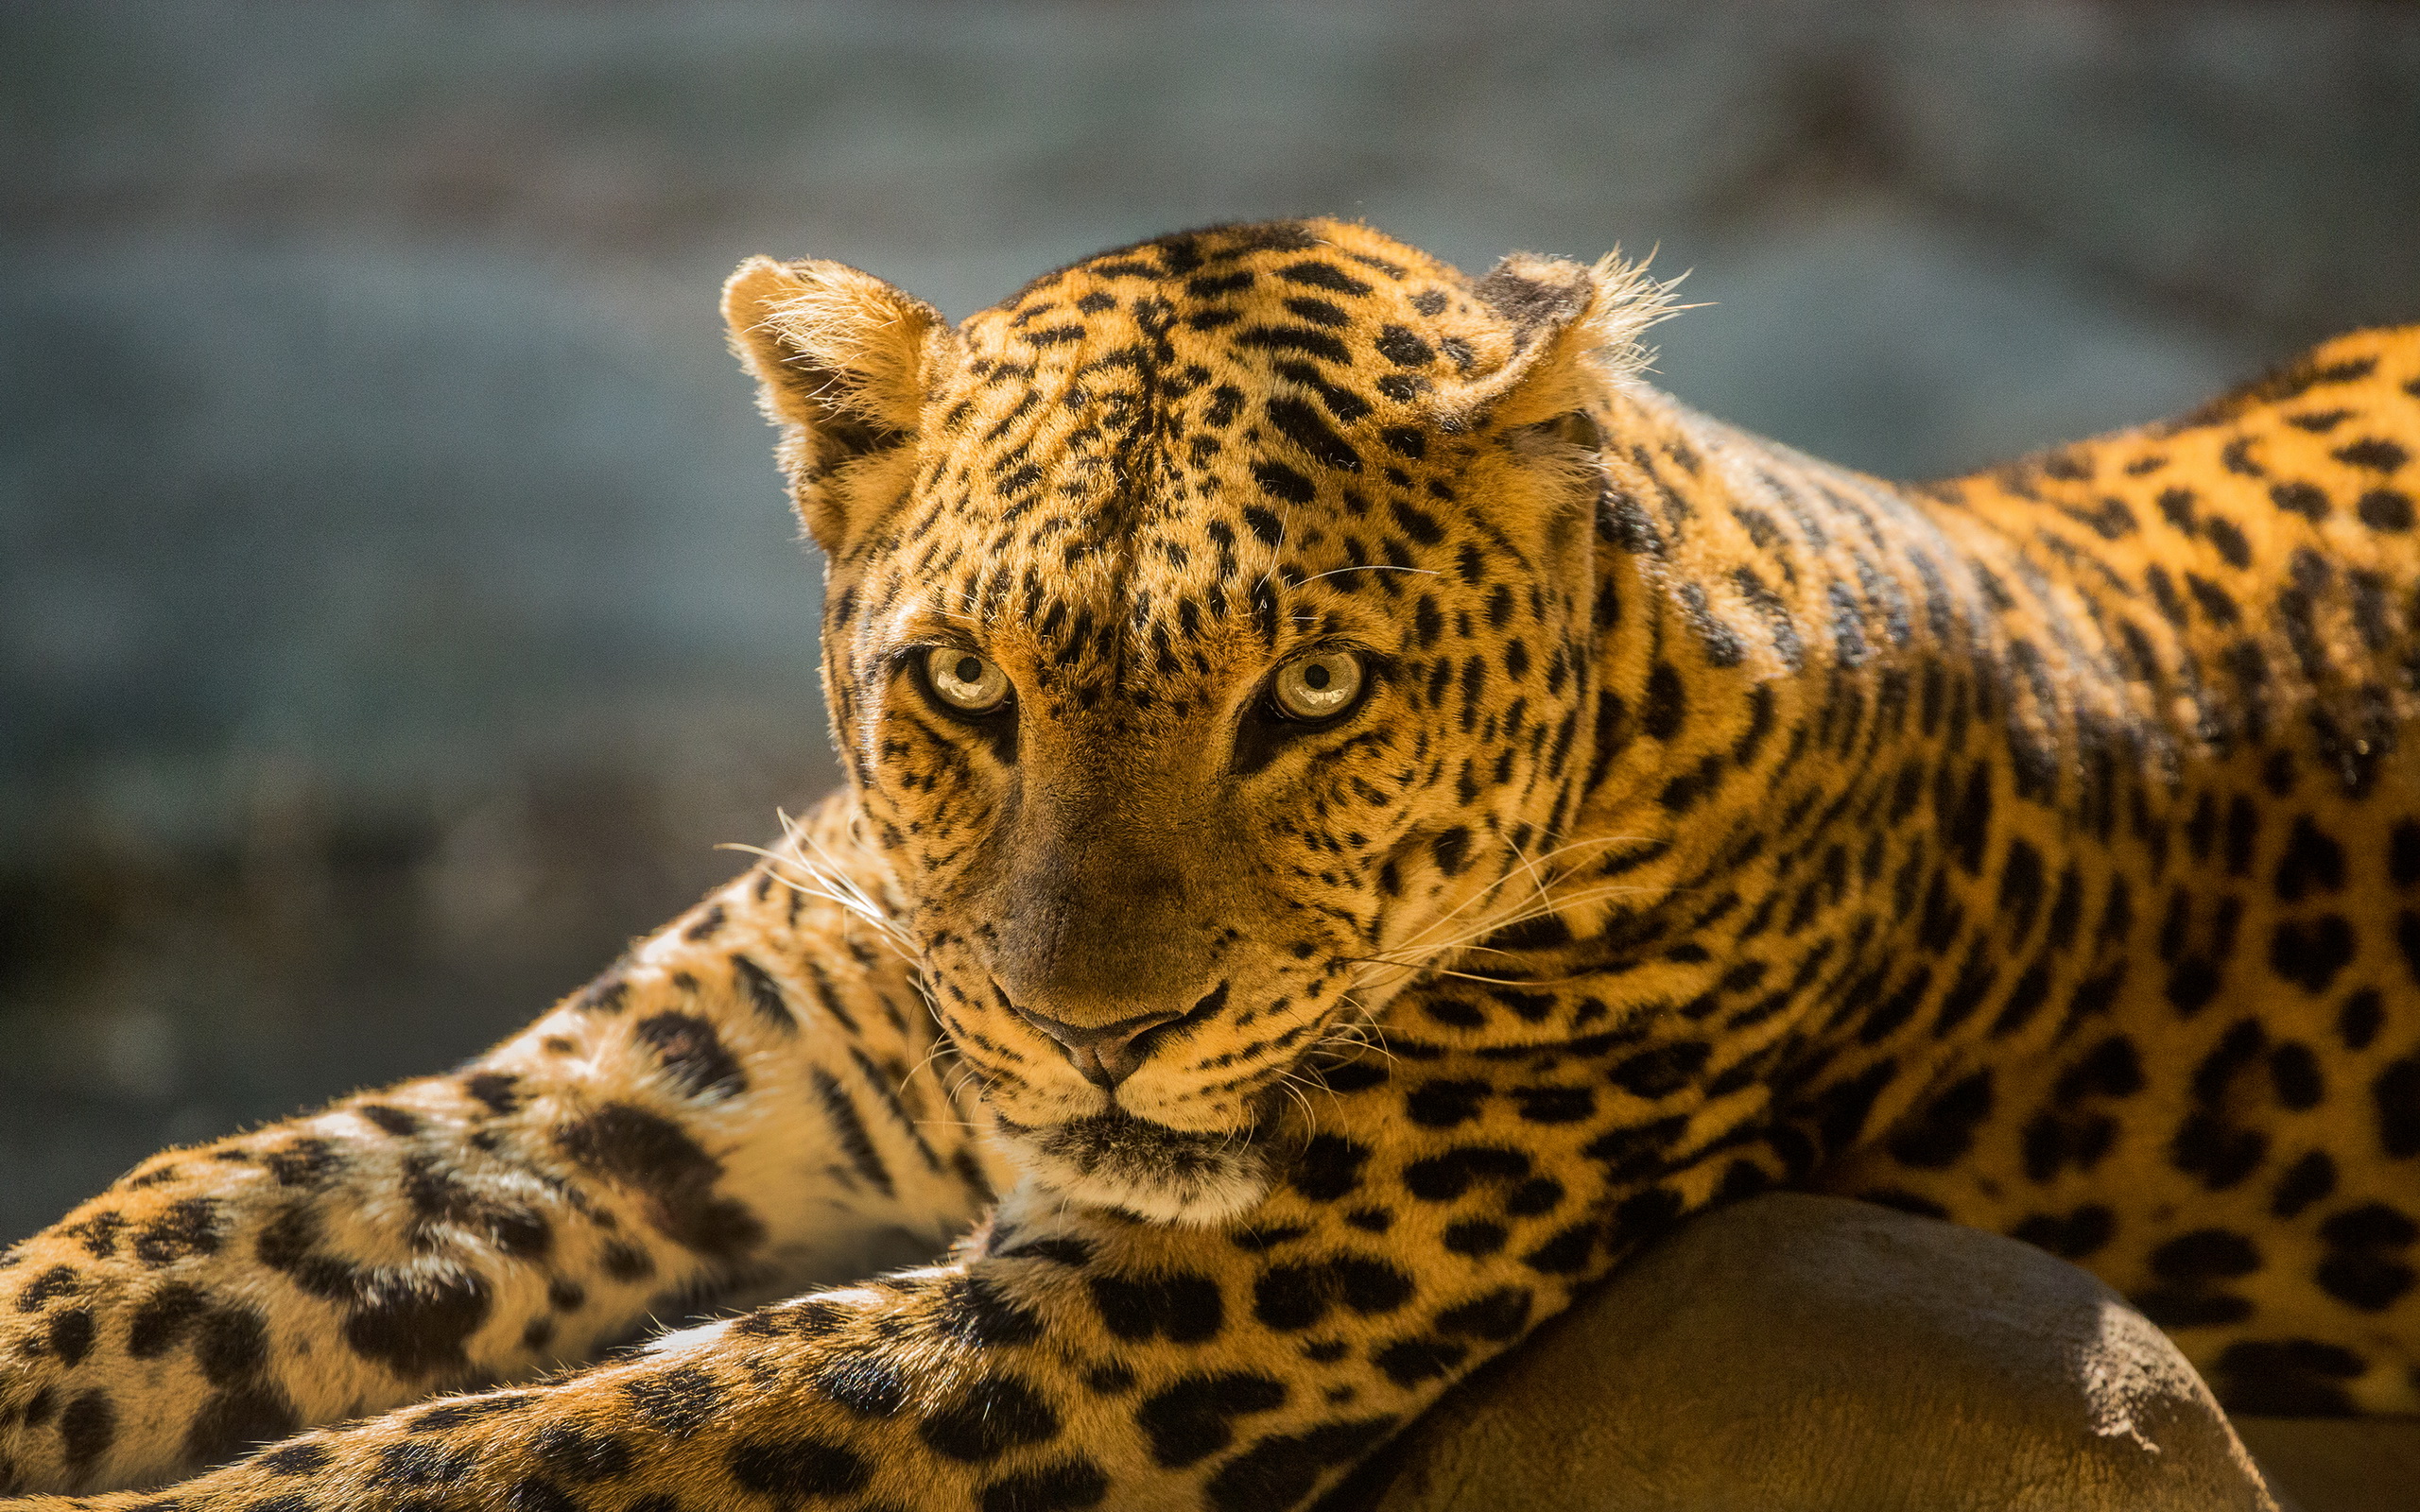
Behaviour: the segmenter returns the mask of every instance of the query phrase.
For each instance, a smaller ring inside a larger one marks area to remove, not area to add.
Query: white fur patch
[[[1001,1138],[1011,1159],[1040,1187],[1082,1205],[1120,1211],[1148,1221],[1205,1228],[1231,1220],[1259,1203],[1270,1181],[1270,1160],[1260,1145],[1245,1135],[1214,1136],[1182,1133],[1122,1115],[1080,1119]]]

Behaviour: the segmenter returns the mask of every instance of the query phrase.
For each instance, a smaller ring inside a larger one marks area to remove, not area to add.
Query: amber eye
[[[1361,689],[1364,674],[1359,658],[1351,652],[1334,651],[1301,657],[1281,666],[1272,684],[1272,696],[1280,713],[1290,719],[1308,721],[1327,719],[1350,707]]]
[[[1011,691],[1008,678],[994,662],[975,653],[953,647],[934,647],[925,652],[925,666],[926,680],[937,697],[953,708],[972,715],[992,713],[1005,703]]]

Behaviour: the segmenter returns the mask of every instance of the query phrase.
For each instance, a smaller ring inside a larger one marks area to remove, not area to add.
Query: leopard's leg
[[[451,1074],[351,1096],[299,1118],[148,1160],[107,1192],[0,1258],[0,1489],[94,1489],[170,1480],[303,1427],[386,1409],[438,1391],[533,1378],[735,1288],[762,1297],[859,1273],[867,1248],[903,1231],[934,1256],[982,1210],[991,1191],[966,1108],[953,1104],[933,1056],[935,1031],[902,958],[834,896],[852,879],[845,809],[829,805],[796,844],[834,860],[838,875],[769,860],[631,951],[619,965],[510,1040]]]
[[[650,1351],[540,1385],[423,1404],[369,1422],[307,1435],[171,1489],[179,1512],[291,1506],[645,1509],[827,1505],[1007,1509],[1185,1507],[1279,1512],[1305,1502],[1424,1410],[1456,1379],[1520,1339],[1622,1254],[1716,1195],[1764,1184],[1778,1161],[1731,1132],[1745,1093],[1710,1106],[1689,1086],[1643,1098],[1570,1076],[1595,1059],[1638,1052],[1634,1039],[1544,1055],[1564,1069],[1551,1088],[1504,1062],[1396,1041],[1392,1066],[1372,1055],[1335,1074],[1271,1192],[1237,1219],[1215,1228],[1150,1224],[1021,1186],[947,1263],[797,1299],[661,1341]]]

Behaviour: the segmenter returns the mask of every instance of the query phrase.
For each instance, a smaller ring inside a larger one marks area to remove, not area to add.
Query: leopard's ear
[[[1649,277],[1644,264],[1626,264],[1617,249],[1594,265],[1519,252],[1508,255],[1471,291],[1494,314],[1510,338],[1510,352],[1500,365],[1474,376],[1453,398],[1465,424],[1499,432],[1554,423],[1586,409],[1588,399],[1607,383],[1630,382],[1652,361],[1653,352],[1639,341],[1643,332],[1677,311],[1668,296],[1679,281],[1659,282]]]
[[[803,523],[815,541],[836,560],[903,496],[913,475],[925,392],[955,338],[940,311],[881,280],[838,263],[815,260],[782,262],[759,256],[743,263],[723,286],[722,310],[735,353],[760,384],[760,408],[783,432],[776,451]]]

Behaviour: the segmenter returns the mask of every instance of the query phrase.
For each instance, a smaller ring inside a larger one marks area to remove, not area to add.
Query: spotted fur
[[[1633,1250],[1703,1205],[1781,1184],[1845,1192],[2023,1237],[2096,1270],[2167,1326],[2236,1407],[2267,1412],[2420,1411],[2420,761],[2411,747],[2420,693],[2420,328],[2353,335],[2192,416],[1912,490],[1833,468],[1685,410],[1636,378],[1658,291],[1631,270],[1515,256],[1478,282],[1361,226],[1320,221],[1215,229],[1115,250],[1047,277],[963,324],[837,264],[752,262],[727,291],[738,352],[762,382],[802,517],[828,558],[824,676],[850,785],[772,856],[473,1066],[199,1148],[167,1152],[0,1261],[0,1486],[94,1491],[211,1469],[167,1494],[79,1504],[185,1508],[1279,1507],[1298,1505]],[[732,1294],[784,1295],[898,1231],[957,1246],[942,1263],[781,1301],[562,1374],[649,1317]],[[1279,717],[1269,679],[1295,657],[1344,650],[1368,670],[1359,701],[1325,724]],[[1015,687],[1000,713],[967,716],[918,669],[933,647],[992,661]],[[1132,1074],[1088,1078],[1062,1037],[1115,1033]]]

